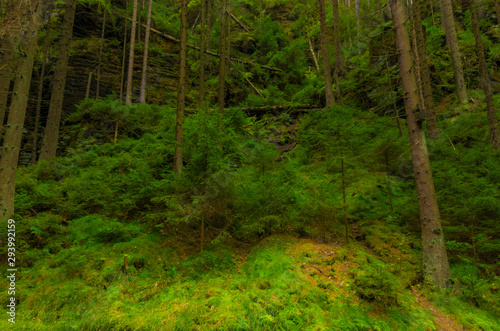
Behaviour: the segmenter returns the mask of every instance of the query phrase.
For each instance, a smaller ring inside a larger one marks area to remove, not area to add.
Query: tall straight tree
[[[63,103],[66,80],[68,59],[69,55],[70,42],[72,38],[74,21],[76,8],[76,0],[66,0],[65,11],[61,35],[59,52],[54,72],[52,91],[48,115],[43,144],[40,156],[40,160],[48,160],[55,157],[58,143],[59,132]]]
[[[179,57],[180,61],[179,68],[179,79],[177,93],[177,111],[176,130],[175,139],[176,143],[174,153],[174,172],[181,173],[183,165],[183,154],[182,150],[183,144],[183,131],[185,99],[186,71],[187,41],[187,6],[188,0],[182,0],[181,9],[181,19],[180,42],[180,46]]]
[[[456,31],[452,8],[451,0],[440,0],[441,8],[443,15],[442,20],[445,30],[446,39],[450,49],[452,61],[454,72],[455,88],[458,100],[462,104],[466,104],[468,101],[464,78],[463,69],[459,48],[458,44]]]
[[[420,8],[421,0],[413,0],[413,16],[415,27],[415,31],[417,42],[417,47],[419,63],[423,93],[427,124],[430,138],[435,139],[439,139],[439,132],[432,93],[431,83],[425,40],[421,18],[421,12]]]
[[[147,74],[148,52],[149,44],[151,23],[152,5],[153,1],[149,0],[148,5],[148,9],[146,27],[144,46],[144,51],[143,62],[141,82],[140,93],[140,103],[146,103],[146,82]]]
[[[228,16],[227,13],[227,0],[222,0],[221,19],[220,45],[219,56],[219,73],[218,96],[218,107],[220,112],[223,113],[225,104],[225,86],[226,64],[226,49],[227,27],[226,29]]]
[[[335,69],[337,75],[342,75],[344,71],[344,64],[342,56],[341,32],[340,29],[340,17],[339,13],[338,0],[332,0],[333,14],[333,32],[336,58]]]
[[[485,95],[486,108],[492,146],[495,149],[500,149],[500,136],[497,117],[493,99],[493,90],[487,67],[483,42],[482,42],[476,5],[475,1],[471,0],[465,0],[464,4],[466,8],[470,9],[472,26],[476,45],[476,54],[478,55],[479,63],[479,69],[482,87],[484,91]]]
[[[96,94],[96,99],[98,99],[100,95],[100,88],[101,74],[102,60],[102,56],[104,44],[104,39],[106,23],[106,11],[107,11],[105,6],[104,4],[103,13],[103,20],[101,33],[101,37],[99,54],[97,71]]]
[[[497,21],[497,25],[500,25],[500,0],[494,0],[495,4],[496,16]]]
[[[45,30],[44,49],[38,84],[38,91],[36,108],[34,128],[32,135],[32,150],[31,163],[36,164],[37,154],[38,132],[39,122],[40,124],[41,107],[43,96],[43,92],[44,80],[45,76],[46,64],[49,59],[50,55],[50,49],[51,15],[50,15],[47,22]],[[49,12],[52,12],[52,4],[50,4]]]
[[[201,0],[202,4],[201,13],[201,27],[200,50],[200,66],[199,71],[200,69],[199,75],[200,79],[199,94],[199,105],[200,109],[204,104],[205,100],[205,81],[204,83],[205,76],[205,72],[206,54],[205,54],[207,47],[206,41],[207,31],[207,0]]]
[[[137,15],[138,0],[134,0],[133,7],[132,22],[130,38],[130,42],[129,59],[127,75],[127,83],[126,88],[125,101],[126,105],[132,105],[132,91],[133,75],[134,57],[135,43],[136,27],[137,23],[136,19]]]
[[[419,101],[417,85],[414,72],[414,66],[411,55],[410,44],[402,0],[390,0],[392,14],[395,33],[395,37],[398,54],[401,79],[404,96],[412,158],[417,190],[421,230],[423,258],[423,267],[425,278],[432,282],[439,288],[447,286],[450,273],[449,265],[441,226],[440,215],[433,180],[432,173],[422,122],[418,121]]]
[[[0,59],[1,63],[0,64],[0,133],[2,130],[3,124],[5,120],[5,117],[7,106],[8,97],[11,80],[12,71],[15,64],[14,44],[10,37],[11,36],[4,36],[2,42],[2,51]]]
[[[325,4],[325,0],[319,0],[320,29],[321,44],[321,48],[323,61],[323,68],[325,85],[325,89],[326,107],[329,108],[334,105],[335,101],[332,86],[332,82],[330,61],[327,41],[326,34],[326,23]]]
[[[25,21],[17,38],[20,42],[19,47],[20,51],[17,58],[16,75],[6,128],[3,146],[0,152],[0,219],[5,219],[11,216],[14,212],[14,204],[15,182],[16,175],[23,130],[23,126],[25,119],[34,61],[34,56],[37,49],[37,38],[40,22],[41,24],[41,6],[38,6],[38,0],[31,0],[29,9],[21,4],[17,11],[26,11],[26,14],[21,16]]]

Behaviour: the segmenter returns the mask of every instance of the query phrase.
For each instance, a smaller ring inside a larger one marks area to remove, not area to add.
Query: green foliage
[[[99,243],[113,243],[129,241],[140,233],[141,229],[138,225],[130,224],[125,224],[116,220],[106,220],[94,215],[90,215],[77,219],[71,221],[71,234],[69,238],[74,242],[80,244],[91,244],[92,242]]]

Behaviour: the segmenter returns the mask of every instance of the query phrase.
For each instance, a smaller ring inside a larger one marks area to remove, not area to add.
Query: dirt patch
[[[435,318],[434,323],[438,331],[461,331],[465,329],[457,323],[454,319],[437,308],[430,302],[419,292],[413,287],[412,287],[410,292],[415,298],[418,303],[423,307],[432,313]]]

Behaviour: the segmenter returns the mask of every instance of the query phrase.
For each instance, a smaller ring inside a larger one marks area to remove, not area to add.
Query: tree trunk
[[[46,27],[46,34],[44,40],[44,50],[39,79],[38,86],[38,90],[36,110],[34,128],[33,132],[32,149],[31,164],[35,164],[37,159],[38,130],[40,119],[41,107],[43,96],[43,89],[45,73],[47,60],[49,59],[50,55],[50,32],[51,28],[50,19],[50,15]],[[52,4],[50,7],[50,11],[52,11]]]
[[[13,42],[9,36],[4,36],[2,42],[2,52],[0,70],[0,132],[2,132],[3,122],[4,124],[6,111],[8,105],[7,104],[13,68],[15,64],[14,59],[15,61],[14,55]]]
[[[186,68],[187,42],[187,4],[189,0],[182,0],[181,10],[180,51],[179,56],[180,60],[179,71],[179,78],[177,94],[177,110],[176,133],[175,138],[176,142],[174,154],[174,172],[178,173],[182,173],[183,159],[182,147],[183,143],[183,119],[185,103]]]
[[[24,124],[34,63],[34,55],[37,49],[37,38],[39,26],[41,22],[40,13],[42,9],[37,9],[28,16],[28,22],[19,36],[21,51],[20,56],[17,60],[17,76],[14,85],[12,98],[4,141],[0,159],[0,219],[6,219],[14,213],[14,203],[15,181]],[[38,1],[34,0],[31,4],[30,10],[41,7],[36,5]]]
[[[106,8],[104,7],[103,19],[101,35],[101,39],[100,46],[98,63],[97,74],[96,95],[96,99],[99,99],[100,93],[100,84],[101,76],[102,58],[102,54],[104,43],[104,38],[106,23]]]
[[[125,19],[124,30],[124,40],[122,56],[122,66],[121,71],[120,90],[120,94],[119,98],[122,102],[123,100],[123,92],[125,76],[125,70],[126,54],[127,34],[127,22]]]
[[[130,42],[129,59],[127,75],[127,83],[125,101],[126,105],[132,105],[132,89],[133,77],[134,55],[135,44],[136,26],[137,8],[138,4],[138,0],[134,0],[133,8],[131,32],[130,37]]]
[[[65,88],[70,43],[72,36],[76,5],[76,0],[69,0],[66,4],[58,57],[54,71],[54,78],[47,122],[45,131],[44,142],[40,156],[40,160],[48,160],[55,157],[58,143],[59,129],[61,118]]]
[[[344,64],[342,56],[342,50],[340,24],[340,20],[338,4],[338,0],[332,0],[333,12],[333,31],[334,41],[336,56],[335,71],[337,75],[342,76],[344,72]]]
[[[218,96],[218,107],[220,112],[223,113],[225,104],[225,77],[226,73],[225,72],[226,66],[225,61],[226,63],[226,33],[227,27],[226,29],[227,23],[227,0],[222,0],[222,7],[221,24],[220,41],[219,73]]]
[[[332,86],[332,81],[330,61],[327,42],[326,37],[326,24],[325,5],[324,0],[319,0],[320,27],[321,41],[321,46],[323,62],[323,66],[325,86],[326,107],[329,108],[333,106],[335,102],[334,97]]]
[[[476,54],[478,55],[479,63],[479,70],[481,78],[481,82],[485,95],[486,108],[492,146],[495,149],[500,149],[500,136],[496,111],[494,106],[492,86],[487,67],[483,42],[482,42],[476,5],[475,1],[471,0],[466,0],[466,8],[470,8],[472,26],[476,44]]]
[[[356,30],[357,28],[356,35],[358,51],[358,54],[361,54],[361,50],[360,33],[360,5],[359,1],[361,0],[355,0],[356,19]]]
[[[461,104],[467,104],[468,100],[465,84],[463,70],[459,48],[458,44],[454,18],[452,9],[451,0],[440,0],[443,15],[442,20],[445,27],[445,32],[447,41],[450,48],[454,72],[455,86],[456,92],[458,99]]]
[[[230,68],[231,48],[231,21],[229,13],[230,13],[231,9],[231,0],[226,0],[228,1],[225,16],[226,14],[227,32],[227,36],[226,40],[227,44],[226,63],[226,76],[230,77]]]
[[[407,117],[407,122],[414,172],[416,183],[422,236],[423,268],[425,277],[440,288],[447,286],[450,272],[441,225],[439,210],[434,187],[431,167],[426,144],[425,137],[421,122],[417,121],[418,103],[418,94],[411,56],[410,45],[402,0],[390,0],[394,27],[396,44],[399,55],[399,63]]]
[[[420,8],[421,0],[415,0],[413,10],[418,52],[424,100],[426,115],[426,119],[430,138],[435,139],[439,139],[439,132],[432,94],[431,81],[428,62],[427,61],[427,53],[425,44],[425,40],[421,18],[421,12]]]
[[[201,0],[202,4],[201,15],[201,27],[200,50],[200,69],[199,76],[200,80],[199,91],[199,107],[202,108],[205,102],[205,75],[206,55],[205,53],[207,48],[206,41],[207,31],[206,27],[207,19],[207,0]]]
[[[495,2],[496,17],[497,21],[497,25],[499,25],[500,27],[500,1],[498,0],[494,0]]]
[[[145,37],[143,64],[141,81],[140,96],[140,103],[146,103],[146,83],[148,55],[148,51],[150,34],[151,19],[152,5],[152,0],[149,0],[148,7],[147,19]]]
[[[307,37],[309,46],[311,54],[312,54],[313,60],[317,71],[318,71],[319,74],[319,70],[320,72],[318,61],[312,44],[311,39],[308,35]]]

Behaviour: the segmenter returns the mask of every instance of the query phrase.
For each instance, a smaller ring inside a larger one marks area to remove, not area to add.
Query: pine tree
[[[225,104],[225,87],[226,65],[226,36],[227,16],[227,0],[223,0],[222,3],[221,26],[220,40],[219,63],[219,77],[218,100],[218,107],[220,112],[223,113]]]
[[[148,4],[148,8],[146,28],[145,36],[143,61],[141,81],[140,94],[140,103],[146,103],[146,85],[148,56],[148,52],[150,35],[151,19],[152,9],[152,5],[153,1],[149,0]]]
[[[132,21],[131,31],[130,38],[130,42],[129,59],[127,75],[127,81],[125,97],[125,101],[126,105],[132,105],[132,91],[133,75],[134,57],[135,43],[137,11],[138,4],[138,0],[134,0],[133,8]]]
[[[323,68],[325,85],[325,89],[326,107],[329,108],[333,106],[335,102],[334,97],[332,86],[332,82],[330,61],[327,42],[326,37],[326,24],[325,5],[324,0],[319,0],[320,29],[321,39],[321,46],[323,62]]]
[[[410,44],[402,0],[390,0],[392,14],[395,33],[396,46],[398,51],[400,71],[404,96],[412,158],[417,190],[422,240],[423,268],[425,277],[440,288],[447,286],[450,272],[441,224],[439,210],[433,181],[432,172],[423,129],[422,122],[417,120],[418,104],[418,92],[411,55]]]
[[[183,165],[183,154],[182,150],[183,140],[183,132],[185,97],[186,71],[187,41],[187,6],[188,0],[182,0],[181,11],[180,47],[179,58],[180,58],[179,71],[179,78],[177,94],[177,112],[176,131],[175,140],[176,142],[174,154],[174,172],[181,173]]]
[[[74,21],[76,8],[76,0],[68,0],[66,3],[59,52],[54,72],[52,91],[45,133],[44,140],[40,156],[40,160],[48,160],[55,157],[58,143],[59,133],[59,129],[61,118],[66,80],[70,42],[72,38]]]
[[[455,86],[456,92],[458,99],[461,104],[466,104],[468,100],[465,84],[463,69],[459,48],[458,44],[456,31],[451,2],[451,0],[440,0],[442,13],[443,13],[442,21],[445,28],[446,39],[450,49],[454,72]]]

